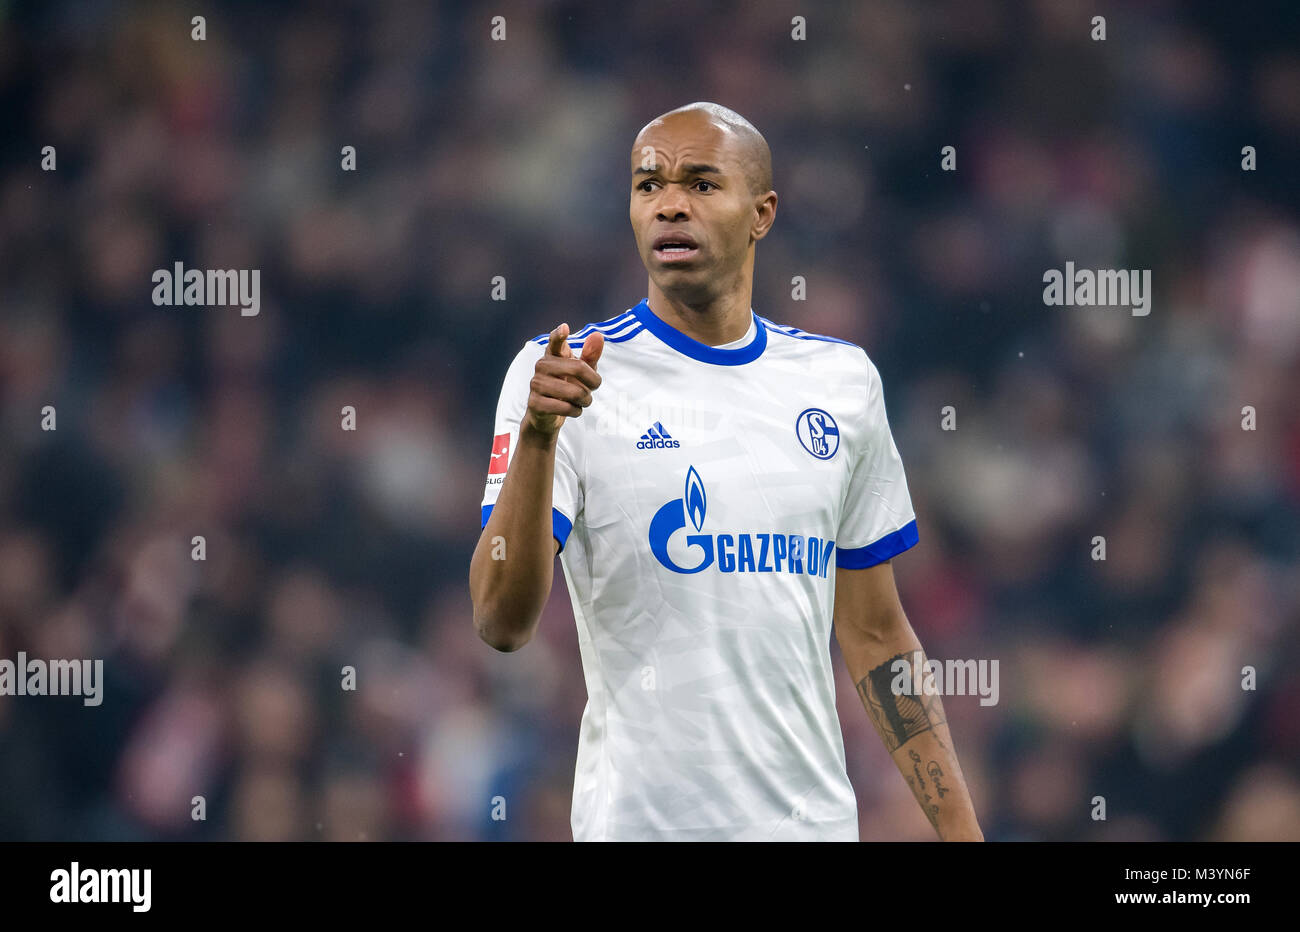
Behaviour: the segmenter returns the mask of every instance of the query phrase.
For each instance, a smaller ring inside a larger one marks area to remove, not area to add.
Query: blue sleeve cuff
[[[917,544],[919,539],[915,518],[901,528],[864,547],[852,549],[840,548],[836,550],[836,567],[849,569],[864,569],[881,563]]]
[[[560,511],[552,507],[552,520],[553,536],[559,543],[561,553],[572,528],[572,521]],[[483,505],[481,516],[481,528],[485,528],[494,505]]]

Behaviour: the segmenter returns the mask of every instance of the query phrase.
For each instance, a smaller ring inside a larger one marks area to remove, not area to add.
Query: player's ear
[[[775,191],[769,191],[755,202],[755,220],[751,230],[751,235],[756,242],[766,236],[774,223],[778,197]]]

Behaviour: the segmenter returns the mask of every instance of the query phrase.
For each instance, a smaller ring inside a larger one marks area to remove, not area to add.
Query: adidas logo
[[[675,448],[680,447],[679,441],[672,439],[661,423],[657,421],[642,436],[637,444],[637,449],[648,450],[666,448]]]

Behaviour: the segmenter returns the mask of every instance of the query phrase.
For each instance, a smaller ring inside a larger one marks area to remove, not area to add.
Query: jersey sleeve
[[[521,422],[525,413],[532,379],[537,361],[545,351],[545,347],[528,340],[510,364],[504,379],[496,410],[491,455],[481,509],[481,529],[486,526],[518,444]],[[567,419],[559,431],[556,447],[552,501],[552,519],[553,535],[562,550],[573,525],[582,509],[583,492],[579,479],[577,447],[579,441],[575,419]]]
[[[836,566],[850,569],[862,569],[882,563],[918,543],[917,525],[902,462],[887,419],[880,376],[873,362],[868,357],[865,361],[867,375],[865,419],[857,448],[837,537]]]

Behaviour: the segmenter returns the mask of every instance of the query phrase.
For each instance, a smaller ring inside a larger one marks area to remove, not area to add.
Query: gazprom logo
[[[686,512],[696,530],[701,532],[707,504],[703,483],[698,473],[692,465],[688,470],[683,501]]]
[[[649,541],[652,553],[661,565],[676,573],[695,574],[714,566],[722,573],[747,572],[785,572],[827,578],[835,542],[817,537],[771,531],[763,532],[740,531],[715,535],[703,532],[707,509],[707,496],[702,478],[693,465],[688,468],[681,498],[671,500],[659,508],[650,522]],[[684,566],[677,563],[669,553],[669,543],[675,534],[692,527],[696,533],[685,535],[685,545],[695,558],[693,564]]]

